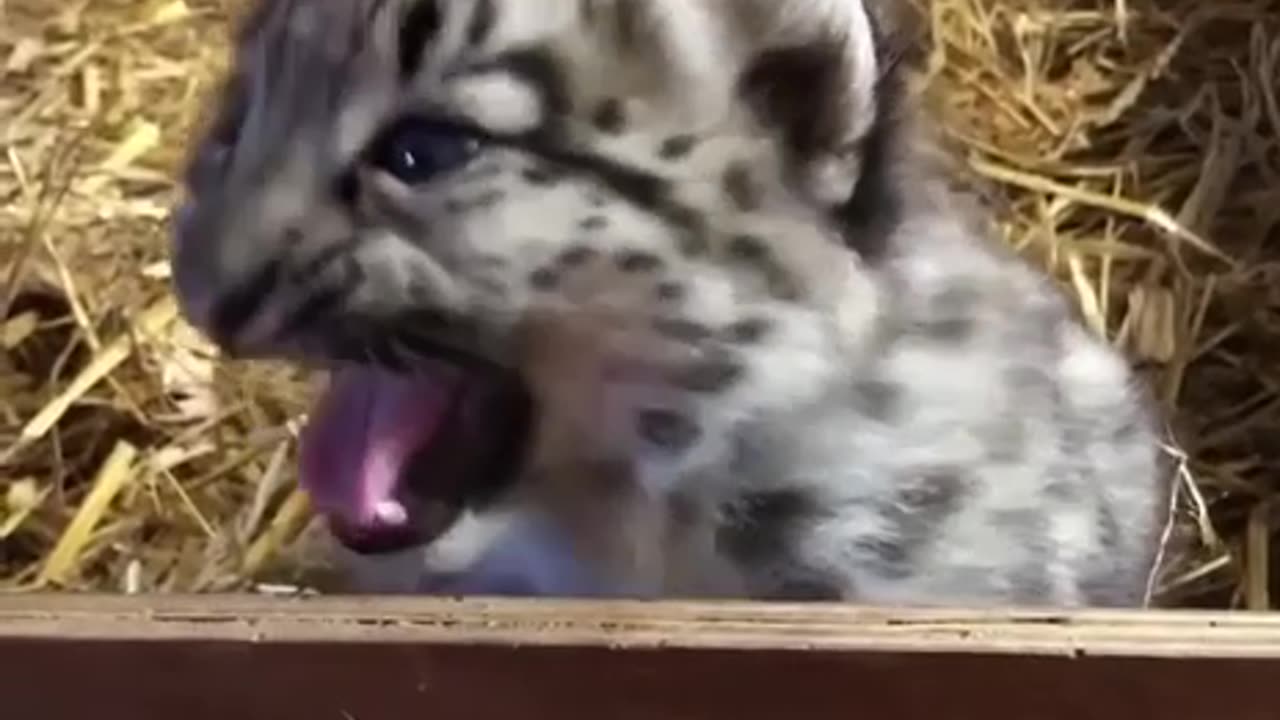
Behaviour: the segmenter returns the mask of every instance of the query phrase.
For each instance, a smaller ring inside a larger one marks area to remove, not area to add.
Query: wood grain
[[[15,718],[229,718],[369,720],[420,718],[610,719],[755,718],[1234,718],[1280,718],[1280,694],[1272,687],[1280,675],[1280,615],[1159,611],[1052,614],[1025,611],[895,610],[828,605],[769,605],[745,603],[659,603],[393,598],[275,599],[237,596],[147,597],[39,595],[0,598],[0,714]]]

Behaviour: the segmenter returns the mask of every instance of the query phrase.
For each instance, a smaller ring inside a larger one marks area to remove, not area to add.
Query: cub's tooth
[[[408,513],[402,504],[394,500],[382,500],[374,508],[374,515],[381,522],[390,525],[405,525],[408,521]]]

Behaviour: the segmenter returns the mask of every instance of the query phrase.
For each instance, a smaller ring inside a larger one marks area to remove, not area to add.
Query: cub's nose
[[[170,223],[169,262],[172,269],[170,285],[185,318],[224,350],[235,351],[237,331],[236,323],[229,322],[230,314],[227,310],[227,299],[237,281],[225,268],[219,228],[214,225],[216,218],[211,218],[209,211],[198,208],[195,202],[188,201],[174,210]]]
[[[232,220],[208,208],[200,208],[189,202],[175,209],[171,219],[170,236],[171,286],[185,318],[230,356],[251,356],[268,350],[284,319],[270,300],[280,287],[282,263],[264,241],[262,251],[253,252],[252,243],[237,235],[240,231],[232,226]]]
[[[171,288],[187,321],[200,330],[213,337],[211,321],[218,288],[217,270],[207,248],[202,248],[198,222],[198,214],[194,204],[187,202],[174,209],[170,221],[170,246]]]

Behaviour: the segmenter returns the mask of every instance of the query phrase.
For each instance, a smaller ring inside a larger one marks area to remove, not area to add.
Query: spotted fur
[[[361,362],[411,368],[463,348],[515,367],[538,402],[529,458],[497,497],[472,505],[436,541],[393,557],[362,559],[360,570],[386,565],[357,588],[577,595],[785,598],[916,604],[1134,605],[1141,602],[1168,500],[1151,415],[1123,359],[1083,329],[1050,282],[976,232],[909,158],[911,117],[900,100],[884,6],[833,0],[260,0],[237,37],[234,69],[211,126],[195,143],[175,244],[175,282],[188,317],[233,354],[326,363]],[[417,116],[461,127],[478,145],[464,166],[419,184],[402,182],[368,160],[391,127]]]

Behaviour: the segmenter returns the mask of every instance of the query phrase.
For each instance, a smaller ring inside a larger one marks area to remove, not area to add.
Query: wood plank
[[[898,610],[815,604],[665,603],[407,598],[270,598],[243,596],[151,597],[38,595],[0,597],[0,713],[14,718],[240,718],[360,720],[414,718],[620,718],[1073,718],[1274,718],[1280,716],[1280,700],[1272,685],[1280,670],[1280,614],[1175,611],[1052,613],[1030,611]]]

